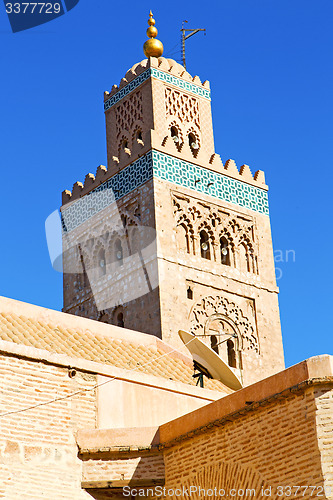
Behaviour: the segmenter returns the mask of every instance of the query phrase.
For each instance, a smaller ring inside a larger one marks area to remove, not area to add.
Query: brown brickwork
[[[217,465],[221,463],[238,464],[251,472],[256,471],[265,483],[275,487],[279,485],[311,485],[318,486],[323,485],[323,478],[321,466],[321,458],[318,446],[316,428],[316,411],[313,388],[299,395],[293,395],[270,403],[266,406],[239,416],[219,426],[172,447],[165,452],[166,477],[166,484],[174,486],[185,482],[189,483],[196,475],[199,469],[203,469],[213,463]],[[246,481],[242,484],[239,478],[239,488],[247,486]],[[301,494],[294,498],[303,498]]]
[[[195,485],[205,488],[256,488],[257,498],[264,498],[258,491],[258,487],[273,488],[269,497],[312,498],[317,495],[326,498],[333,498],[332,483],[332,437],[333,433],[332,414],[333,389],[332,378],[332,356],[318,356],[301,363],[213,403],[208,407],[201,409],[160,427],[160,441],[164,451],[167,488]],[[299,491],[294,488],[290,494],[284,489],[289,486],[300,486]],[[305,486],[314,486],[314,490]]]
[[[333,434],[332,430],[333,424],[333,393],[331,385],[329,385],[314,389],[314,394],[316,409],[316,427],[319,451],[321,455],[322,468],[322,472],[325,482],[325,486],[331,490],[333,499]]]
[[[96,422],[95,391],[92,390],[71,398],[59,401],[23,412],[1,417],[0,456],[0,497],[9,500],[26,499],[36,500],[48,498],[54,500],[83,500],[91,497],[80,488],[82,464],[77,457],[77,449],[74,437],[74,431],[80,428],[94,427]],[[63,397],[83,388],[93,388],[96,382],[95,376],[80,372],[72,379],[68,377],[68,369],[8,356],[0,356],[1,413],[15,411],[42,403],[55,398]]]

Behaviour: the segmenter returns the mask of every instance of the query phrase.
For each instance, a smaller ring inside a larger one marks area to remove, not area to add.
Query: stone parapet
[[[206,172],[205,176],[211,183],[207,188],[214,184],[213,180],[208,179],[210,173],[222,174],[223,176],[228,177],[245,184],[259,188],[266,192],[268,188],[265,183],[264,172],[258,171],[252,176],[249,166],[245,165],[241,166],[239,171],[234,160],[227,160],[224,166],[219,155],[214,153],[210,159],[205,164],[201,165],[192,158],[190,154],[177,157],[174,143],[167,138],[162,146],[163,141],[158,145],[160,141],[155,132],[151,130],[151,139],[150,144],[155,145],[151,152],[160,152],[164,155],[175,159],[175,162],[180,162],[185,165],[187,163],[199,168],[202,172]],[[108,169],[102,165],[97,168],[96,177],[90,173],[85,178],[84,184],[78,181],[73,186],[72,191],[68,190],[64,190],[62,194],[62,206],[79,199],[103,185],[109,180],[118,185],[118,173],[114,173],[112,168]],[[126,194],[127,192],[119,195],[122,186],[115,188],[115,201]],[[133,169],[138,160],[136,160],[126,166],[129,167],[133,164]],[[144,154],[143,153],[139,159],[144,162]],[[196,187],[197,185],[201,181],[198,177]],[[122,178],[127,175],[125,173],[120,177]],[[150,180],[151,176],[145,180]]]
[[[151,76],[161,79],[175,86],[210,99],[210,86],[207,80],[202,83],[200,79],[197,75],[193,77],[188,73],[182,65],[171,59],[150,57],[149,59],[145,59],[135,65],[126,72],[125,77],[121,79],[119,86],[114,84],[110,92],[104,92],[105,112],[140,85],[143,81]],[[160,71],[169,75],[167,78],[160,74]],[[157,71],[148,71],[154,69]]]

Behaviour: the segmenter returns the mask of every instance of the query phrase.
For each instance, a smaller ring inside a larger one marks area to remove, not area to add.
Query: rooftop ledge
[[[167,446],[190,435],[198,433],[209,427],[216,425],[238,414],[256,409],[261,405],[273,399],[286,396],[289,392],[297,392],[311,385],[333,384],[333,356],[326,355],[315,356],[308,359],[267,378],[224,397],[206,406],[160,426],[160,446]]]
[[[193,435],[202,432],[209,428],[222,423],[248,411],[252,411],[271,400],[286,396],[292,392],[299,392],[312,385],[324,385],[328,383],[333,384],[333,356],[327,355],[321,355],[312,357],[291,367],[232,394],[224,397],[205,406],[158,427],[149,427],[118,429],[99,429],[78,431],[76,438],[80,454],[94,454],[103,453],[112,454],[155,453],[162,449]]]

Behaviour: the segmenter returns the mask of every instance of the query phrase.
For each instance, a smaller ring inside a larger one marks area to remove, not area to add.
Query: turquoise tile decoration
[[[203,193],[219,200],[225,201],[254,211],[265,215],[269,214],[267,191],[221,174],[157,151],[153,149],[83,197],[74,202],[67,208],[63,208],[62,215],[63,231],[68,232],[77,227],[105,208],[153,178],[167,181],[175,185],[188,188],[198,193]]]
[[[157,151],[153,150],[154,177],[171,182],[171,183],[189,188],[199,193],[203,193],[212,197],[235,204],[239,206],[247,208],[263,214],[269,215],[267,191],[262,189],[228,177],[224,175],[193,164]]]
[[[192,83],[176,77],[175,76],[157,69],[155,68],[149,68],[138,76],[108,99],[104,104],[104,111],[106,111],[138,87],[151,76],[165,82],[166,83],[170,83],[183,90],[188,91],[205,98],[210,100],[210,91],[202,87]]]
[[[62,210],[62,224],[64,232],[69,232],[77,227],[105,208],[123,197],[149,180],[153,178],[152,157],[152,151],[149,152],[137,160],[106,181],[83,197],[72,203],[69,207]]]

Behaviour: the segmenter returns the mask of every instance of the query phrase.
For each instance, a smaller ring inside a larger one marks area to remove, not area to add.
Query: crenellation
[[[175,68],[174,67],[173,65],[170,69],[170,64],[168,60],[168,59],[162,57],[158,59],[159,63],[158,66],[160,70],[163,70],[169,72],[171,68]]]
[[[72,190],[72,195],[73,199],[80,197],[83,189],[83,184],[80,182],[78,181],[74,183]]]
[[[99,165],[96,172],[95,184],[97,183],[99,184],[105,181],[106,180],[107,172],[107,167],[103,166],[105,165]]]
[[[84,185],[84,189],[89,189],[93,186],[95,181],[95,177],[92,173],[88,173],[85,178]]]
[[[62,205],[64,205],[71,201],[72,196],[72,192],[70,190],[66,189],[62,192]]]
[[[240,177],[241,177],[246,181],[253,181],[253,176],[249,166],[245,164],[241,166],[239,172]]]
[[[132,68],[128,70],[125,75],[125,78],[128,83],[134,79],[137,75],[137,74]]]
[[[184,71],[180,74],[181,78],[182,78],[187,81],[191,82],[192,80],[192,76],[186,71]]]
[[[237,175],[239,174],[235,161],[231,159],[229,159],[225,162],[225,166],[224,167],[227,172],[232,176]]]
[[[119,85],[119,89],[121,89],[129,83],[126,78],[122,78]]]
[[[210,158],[209,160],[209,164],[216,168],[223,168],[223,164],[220,155],[216,153],[213,153]]]
[[[198,85],[202,85],[201,81],[198,75],[195,75],[192,80],[193,82],[194,83]]]
[[[125,162],[127,166],[132,163],[152,148],[157,151],[176,157],[180,154],[184,160],[194,164],[203,165],[207,169],[227,176],[240,181],[260,188],[268,191],[268,187],[265,183],[265,175],[263,171],[259,170],[253,176],[249,166],[244,164],[238,169],[234,160],[228,159],[224,166],[219,154],[213,153],[210,157],[200,153],[197,157],[193,155],[189,146],[185,141],[176,144],[168,134],[162,140],[161,137],[155,130],[150,130],[144,137],[145,140],[137,139],[132,142],[132,149],[126,148],[120,151],[120,156],[113,156],[108,168],[102,165],[97,168],[96,177],[90,173],[85,177],[84,186],[80,181],[74,184],[72,192],[69,190],[64,190],[62,194],[62,206],[83,196],[114,176],[122,169],[121,167]]]
[[[118,85],[114,84],[111,89],[110,96],[111,96],[117,92],[119,90]]]
[[[158,58],[154,57],[150,57],[149,60],[145,59],[135,65],[126,72],[125,76],[120,82],[119,86],[113,85],[111,92],[104,92],[105,101],[133,80],[148,68],[155,68],[173,75],[186,81],[194,83],[196,85],[201,86],[208,90],[211,88],[208,80],[205,80],[202,84],[200,77],[196,74],[193,78],[184,68],[184,67],[172,59],[167,59],[163,57]]]
[[[260,170],[257,170],[254,175],[254,180],[258,182],[260,184],[265,185],[265,175],[264,171]]]

